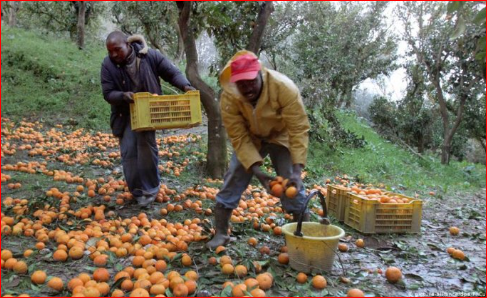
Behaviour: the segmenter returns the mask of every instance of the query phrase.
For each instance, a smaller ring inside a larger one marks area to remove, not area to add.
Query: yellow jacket
[[[278,72],[267,69],[262,66],[263,88],[255,108],[240,95],[235,83],[230,83],[230,65],[233,60],[240,55],[252,53],[247,51],[239,51],[226,65],[220,76],[220,81],[223,91],[220,102],[223,123],[239,160],[248,171],[255,162],[262,163],[263,159],[259,153],[262,141],[278,144],[287,147],[290,151],[293,164],[306,164],[308,144],[308,133],[310,126],[298,87],[286,76]]]

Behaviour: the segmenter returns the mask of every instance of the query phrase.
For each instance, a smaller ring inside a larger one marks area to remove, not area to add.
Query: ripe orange
[[[295,198],[298,192],[296,188],[297,187],[291,186],[287,188],[285,192],[286,197],[290,198],[291,199]]]
[[[226,264],[233,264],[233,262],[230,256],[225,255],[220,258],[220,265],[222,266]]]
[[[363,239],[357,239],[355,245],[356,243],[356,246],[360,248],[364,248],[365,244]]]
[[[132,261],[132,265],[136,267],[141,267],[145,261],[145,258],[142,256],[135,256],[133,260]]]
[[[187,286],[183,283],[179,284],[174,288],[172,292],[175,297],[184,297],[188,295],[189,291]]]
[[[270,252],[270,248],[268,246],[265,246],[261,247],[259,251],[260,251],[261,254],[268,254],[269,256]]]
[[[58,292],[62,291],[64,287],[64,283],[62,279],[58,277],[53,277],[47,284],[48,287]]]
[[[83,286],[84,284],[84,283],[81,279],[77,278],[75,278],[71,279],[68,283],[68,289],[71,291],[78,286]]]
[[[241,278],[241,277],[246,276],[248,272],[246,266],[242,265],[237,265],[234,270],[236,275]]]
[[[459,260],[463,260],[465,259],[465,255],[464,252],[458,249],[455,249],[452,254],[452,257]]]
[[[110,275],[107,269],[103,268],[99,268],[95,270],[93,274],[93,279],[96,281],[101,282],[105,282],[109,280],[110,279]]]
[[[399,281],[402,277],[402,273],[400,269],[396,267],[388,267],[385,273],[386,277],[386,279],[391,283],[395,283]]]
[[[112,297],[124,297],[125,295],[125,294],[122,290],[116,289],[112,292],[111,298]]]
[[[244,283],[247,287],[247,289],[252,289],[259,286],[259,282],[254,278],[247,278],[244,282]]]
[[[223,265],[221,270],[223,274],[230,275],[234,273],[234,269],[233,265],[229,264],[225,264]]]
[[[67,260],[68,256],[67,252],[63,250],[56,250],[53,255],[53,259],[56,261],[60,261],[63,262]]]
[[[5,261],[13,257],[13,255],[11,251],[9,250],[2,250],[1,253],[1,259]],[[2,221],[4,220],[2,216]]]
[[[289,262],[289,257],[288,253],[282,253],[280,254],[279,254],[278,258],[278,262],[281,264],[288,264]]]
[[[252,237],[250,239],[249,237],[248,244],[254,247],[257,245],[258,241],[256,238]]]
[[[220,245],[221,246],[219,246],[215,249],[215,253],[218,254],[221,252],[226,250],[226,249],[225,247]]]
[[[327,282],[325,278],[324,277],[320,275],[317,275],[312,278],[312,286],[317,289],[323,289],[327,286]]]
[[[150,294],[153,295],[158,295],[165,294],[166,288],[161,284],[154,284],[150,289]]]
[[[28,270],[27,265],[26,263],[22,261],[18,261],[13,267],[13,271],[18,274],[23,274],[27,273]]]
[[[364,292],[359,289],[350,289],[347,293],[347,297],[365,297]]]
[[[182,257],[181,261],[182,265],[187,267],[192,265],[192,260],[190,256],[186,254],[185,253]]]
[[[73,260],[77,260],[82,258],[84,254],[84,253],[83,249],[79,246],[73,246],[69,251],[69,255]]]
[[[245,291],[247,290],[247,286],[245,284],[241,283],[242,284],[238,284],[233,287],[232,292],[233,297],[241,297],[245,296],[244,290]]]
[[[13,268],[18,261],[14,258],[9,258],[11,259],[6,260],[4,266],[5,269],[13,270]]]
[[[131,292],[130,297],[150,297],[150,295],[148,291],[144,289],[140,288],[136,288],[138,289],[135,289]]]
[[[93,261],[95,266],[99,267],[103,267],[107,264],[108,256],[109,255],[103,254],[102,255],[96,256],[94,260]]]
[[[31,276],[31,279],[32,283],[37,284],[44,284],[46,280],[47,276],[45,272],[40,270],[37,270],[39,271],[35,271]]]
[[[447,248],[447,254],[448,252],[451,256],[452,255],[455,249],[456,248],[450,247]]]
[[[303,284],[307,282],[307,275],[305,273],[302,272],[298,273],[298,274],[296,278],[298,283]]]
[[[199,277],[197,272],[196,272],[192,270],[188,271],[183,275],[187,278],[191,280],[197,281]]]
[[[196,281],[192,280],[186,280],[184,283],[188,289],[188,294],[192,294],[196,291],[197,285]]]
[[[134,285],[132,281],[129,279],[124,280],[121,284],[120,287],[123,291],[129,291],[133,290]]]
[[[342,243],[341,242],[338,246],[339,251],[342,252],[347,252],[349,248],[348,248],[347,244]]]
[[[271,288],[273,280],[270,274],[264,273],[256,275],[256,278],[259,283],[259,287],[264,291],[269,289],[270,288]]]
[[[450,227],[449,230],[450,234],[454,236],[457,236],[458,235],[460,231],[459,228],[454,226],[455,227]]]
[[[252,297],[266,297],[266,293],[262,290],[258,288],[256,288],[252,290],[251,289],[250,293]]]
[[[280,198],[282,195],[284,191],[284,189],[282,185],[280,184],[275,184],[271,189],[271,194],[276,197]]]
[[[152,241],[151,237],[147,235],[144,235],[140,237],[139,242],[141,244],[144,246],[150,244]]]

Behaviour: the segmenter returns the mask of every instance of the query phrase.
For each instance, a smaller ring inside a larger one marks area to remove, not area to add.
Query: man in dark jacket
[[[130,191],[140,206],[147,206],[154,201],[159,191],[160,181],[158,166],[158,149],[155,135],[155,131],[136,132],[131,130],[129,102],[133,102],[133,95],[137,92],[149,92],[153,94],[163,94],[159,77],[183,91],[195,90],[181,72],[165,57],[157,51],[148,48],[143,37],[139,35],[135,35],[128,37],[120,31],[114,31],[107,36],[106,43],[108,54],[101,66],[101,82],[104,99],[111,104],[110,124],[113,134],[119,138],[124,175]]]

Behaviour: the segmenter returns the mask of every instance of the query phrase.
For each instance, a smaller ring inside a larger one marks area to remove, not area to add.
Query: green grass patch
[[[75,44],[66,40],[38,34],[20,29],[3,26],[2,31],[2,88],[2,115],[15,119],[26,117],[54,124],[73,123],[82,127],[103,130],[108,130],[109,106],[103,99],[100,84],[100,69],[101,63],[106,53],[101,43],[89,43],[84,51],[78,50]]]
[[[311,143],[307,169],[310,171],[311,180],[317,180],[323,177],[331,177],[346,174],[363,183],[383,183],[393,190],[404,191],[409,194],[431,190],[445,193],[456,190],[472,190],[485,186],[485,166],[466,162],[453,161],[448,165],[442,165],[437,156],[425,155],[425,160],[415,156],[403,148],[380,137],[371,127],[351,113],[339,112],[337,115],[342,125],[359,136],[364,136],[367,144],[364,148],[356,149],[344,148],[334,151],[327,150],[325,144]]]

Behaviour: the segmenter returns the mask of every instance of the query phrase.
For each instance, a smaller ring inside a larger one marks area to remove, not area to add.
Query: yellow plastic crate
[[[369,200],[349,192],[348,201],[346,205],[345,216],[345,224],[365,234],[407,233],[419,233],[420,231],[422,216],[422,201],[418,199],[414,199],[398,194],[394,196],[405,197],[411,200],[409,203],[381,203],[376,200]]]
[[[328,184],[327,189],[326,203],[329,214],[335,217],[339,222],[343,222],[345,217],[345,206],[348,199],[348,194],[349,190],[340,188],[334,185]]]
[[[137,131],[156,130],[160,129],[179,128],[190,128],[201,124],[202,120],[200,97],[199,91],[189,91],[184,94],[178,95],[156,95],[146,92],[136,93],[134,96],[134,103],[130,103],[131,123],[132,130]]]

